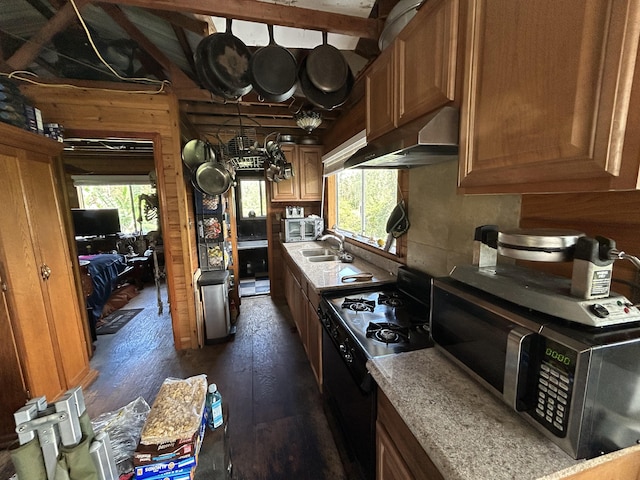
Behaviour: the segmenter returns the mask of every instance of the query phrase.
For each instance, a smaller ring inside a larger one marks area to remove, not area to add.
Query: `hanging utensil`
[[[209,85],[213,87],[214,93],[220,93],[226,98],[234,100],[250,92],[252,88],[249,67],[251,54],[247,46],[237,37],[233,35],[231,30],[232,20],[228,19],[225,33],[215,33],[202,40],[202,47],[198,53],[198,59],[201,64],[200,68]]]
[[[276,43],[274,39],[273,26],[267,24],[269,35],[269,44],[256,51],[251,57],[249,66],[253,87],[260,96],[267,101],[280,102],[287,100],[294,94],[297,82],[297,61],[290,51]]]
[[[407,214],[405,208],[404,200],[403,200],[395,206],[388,219],[386,227],[387,239],[384,247],[384,251],[389,251],[394,239],[399,237],[404,234],[408,230],[410,226]]]
[[[312,84],[319,90],[326,93],[336,92],[342,88],[346,84],[349,67],[343,55],[338,49],[327,43],[327,32],[323,30],[322,34],[323,40],[323,44],[316,47],[310,52],[306,60],[306,71]]]
[[[308,57],[302,60],[298,73],[298,77],[301,89],[308,101],[316,107],[327,110],[332,110],[344,104],[348,98],[354,83],[354,77],[349,68],[348,68],[346,81],[339,89],[333,92],[325,92],[317,88],[310,79],[306,69]]]
[[[193,139],[186,143],[182,151],[182,159],[185,164],[192,171],[197,168],[206,161],[215,160],[216,156],[214,151],[209,143],[198,139]]]

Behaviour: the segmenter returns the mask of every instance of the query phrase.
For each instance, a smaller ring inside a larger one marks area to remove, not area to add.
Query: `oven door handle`
[[[527,374],[526,368],[524,368],[522,360],[523,352],[523,347],[526,340],[536,333],[523,327],[516,326],[508,334],[507,340],[504,371],[503,390],[503,400],[514,410],[518,411],[519,386],[523,384],[521,377]]]

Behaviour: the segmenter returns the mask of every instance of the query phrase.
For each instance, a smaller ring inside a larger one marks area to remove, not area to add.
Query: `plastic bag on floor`
[[[140,435],[150,409],[149,404],[141,397],[138,398],[118,410],[102,414],[91,421],[92,425],[96,435],[104,430],[109,434],[110,441],[113,451],[118,473],[120,475],[133,471],[133,454],[137,446]]]

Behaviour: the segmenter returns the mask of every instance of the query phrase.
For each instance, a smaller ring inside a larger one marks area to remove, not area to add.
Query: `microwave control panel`
[[[561,344],[545,339],[542,352],[536,388],[537,392],[536,404],[534,414],[538,421],[558,437],[565,437],[567,428],[572,394],[575,365],[577,358],[576,352],[568,349]]]

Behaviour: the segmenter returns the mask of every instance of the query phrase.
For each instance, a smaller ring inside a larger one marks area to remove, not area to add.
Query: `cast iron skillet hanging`
[[[314,105],[319,108],[327,110],[331,110],[340,106],[346,101],[353,86],[354,78],[349,67],[347,70],[347,78],[343,85],[337,90],[333,92],[325,92],[317,88],[311,81],[307,72],[306,67],[308,56],[302,60],[299,70],[299,75],[300,86],[307,100]]]
[[[319,90],[327,93],[336,92],[342,88],[347,81],[349,67],[343,55],[338,49],[327,43],[327,31],[322,31],[323,44],[316,47],[309,53],[306,62],[306,68],[307,74],[312,84]]]
[[[290,98],[295,93],[297,78],[297,65],[295,57],[285,48],[275,43],[273,32],[273,25],[267,25],[269,34],[269,44],[257,50],[252,56],[250,62],[250,71],[253,87],[259,95],[268,101],[281,102]]]
[[[232,20],[228,19],[225,33],[215,33],[209,36],[209,40],[204,43],[200,52],[201,68],[204,75],[210,85],[216,87],[214,93],[220,92],[225,98],[234,100],[250,92],[252,88],[249,70],[249,64],[251,56],[250,51],[243,42],[232,34],[231,29]]]
[[[206,56],[205,52],[209,49],[208,44],[212,41],[214,33],[202,39],[197,46],[194,56],[194,61],[198,78],[205,89],[219,96],[223,96],[222,88],[212,83],[211,79],[213,78],[206,67]]]

